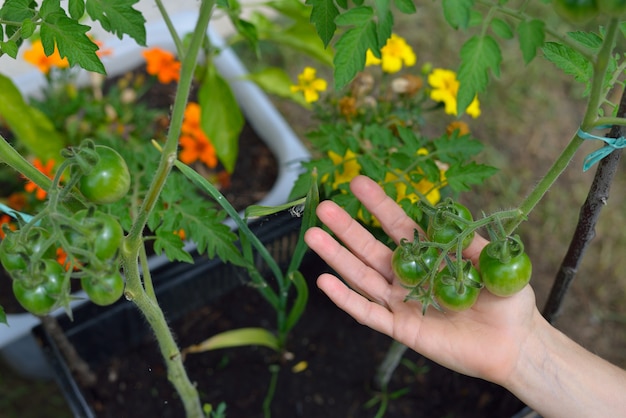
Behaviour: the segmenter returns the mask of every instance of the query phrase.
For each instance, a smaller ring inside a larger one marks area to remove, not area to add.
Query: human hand
[[[470,309],[459,313],[439,311],[431,307],[423,316],[421,304],[414,300],[405,301],[408,290],[401,286],[391,270],[391,250],[373,237],[370,233],[333,202],[327,201],[319,204],[317,212],[319,218],[346,247],[319,227],[308,230],[305,239],[310,248],[319,254],[345,281],[350,287],[333,275],[323,273],[316,283],[335,304],[361,323],[390,336],[439,364],[464,374],[503,384],[514,370],[524,343],[542,317],[535,306],[534,292],[528,285],[520,292],[508,298],[496,297],[484,289],[475,305]],[[385,232],[397,243],[403,238],[412,239],[414,230],[419,227],[376,183],[367,177],[359,176],[352,181],[351,188],[355,195],[380,222]],[[488,241],[477,235],[463,256],[477,265],[479,253]]]

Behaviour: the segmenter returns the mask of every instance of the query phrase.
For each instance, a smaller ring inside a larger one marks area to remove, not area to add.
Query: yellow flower
[[[47,75],[53,67],[60,68],[65,68],[69,67],[69,63],[66,58],[61,58],[56,45],[54,51],[50,56],[46,56],[41,40],[36,40],[32,42],[30,49],[24,52],[23,57],[25,61],[35,66],[43,73]]]
[[[326,80],[320,78],[316,78],[316,69],[307,66],[299,76],[298,74],[298,84],[290,86],[291,92],[295,93],[302,90],[306,102],[311,103],[317,101],[319,98],[319,92],[325,91],[327,87],[327,83]]]
[[[445,105],[445,113],[458,116],[457,101],[457,96],[460,83],[458,81],[454,71],[439,68],[435,68],[428,76],[428,82],[432,88],[430,95],[431,99],[438,102],[443,102]],[[477,96],[474,99],[465,111],[474,118],[480,117],[480,106]]]
[[[155,47],[147,50],[142,51],[142,55],[146,61],[147,64],[146,71],[149,74],[157,77],[160,83],[164,84],[168,84],[174,81],[179,81],[181,64],[172,53]]]
[[[356,154],[348,148],[345,154],[341,156],[333,151],[328,152],[329,157],[338,168],[335,172],[333,186],[332,184],[333,189],[337,189],[341,184],[349,182],[360,173],[361,167],[356,158]]]
[[[416,193],[411,193],[407,194],[407,182],[410,182],[409,177],[406,173],[404,176],[404,180],[402,182],[398,174],[391,172],[387,172],[384,181],[386,183],[395,183],[397,194],[396,201],[399,202],[406,198],[415,204],[421,197]],[[420,194],[425,197],[433,205],[440,201],[440,197],[439,186],[438,186],[424,178],[416,183],[412,183],[413,188]]]
[[[416,61],[416,55],[410,46],[406,43],[405,39],[393,33],[381,50],[381,60],[375,57],[371,50],[366,51],[366,66],[373,65],[381,65],[383,72],[390,73],[395,73],[401,70],[403,65],[407,67],[415,65]]]

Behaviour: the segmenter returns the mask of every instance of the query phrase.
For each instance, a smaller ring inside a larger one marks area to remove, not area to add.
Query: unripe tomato
[[[433,241],[442,244],[449,244],[459,236],[464,230],[466,226],[463,222],[452,219],[445,216],[446,212],[457,216],[469,222],[473,221],[472,215],[468,208],[458,202],[444,201],[436,206],[437,211],[429,220],[427,231],[427,235]],[[474,236],[473,232],[463,238],[462,247],[464,250],[470,245]]]
[[[93,277],[83,277],[81,280],[81,286],[91,301],[96,304],[102,306],[107,306],[112,304],[119,300],[123,294],[124,290],[124,279],[118,271],[115,271],[111,273],[105,273],[99,276]]]
[[[16,299],[24,309],[35,315],[46,315],[56,306],[57,302],[69,289],[65,288],[65,269],[57,262],[53,260],[44,260],[41,267],[33,270],[35,271],[33,277],[26,279],[13,280],[12,288]]]
[[[96,145],[95,150],[99,157],[98,162],[94,165],[89,173],[81,176],[78,185],[79,190],[86,198],[95,203],[100,204],[112,203],[118,201],[128,193],[130,186],[130,174],[126,163],[119,153],[110,147],[101,145]]]
[[[516,242],[516,237],[509,237],[502,241],[495,241],[488,244],[483,248],[479,257],[479,266],[485,287],[492,293],[498,296],[505,297],[510,296],[520,291],[529,283],[532,273],[532,264],[527,254],[523,251],[523,247],[520,242]],[[509,248],[502,248],[506,244]]]
[[[590,22],[598,13],[598,5],[596,0],[553,0],[553,6],[556,12],[564,19],[576,25],[580,25]]]
[[[439,305],[446,310],[457,312],[463,311],[472,307],[477,300],[481,290],[481,276],[477,270],[469,263],[464,268],[462,274],[462,282],[458,283],[456,277],[454,277],[447,266],[438,273],[434,282],[434,295]]]
[[[116,254],[121,245],[124,232],[118,220],[114,217],[98,210],[91,212],[85,209],[78,212],[74,215],[74,219],[80,222],[82,226],[88,231],[84,234],[80,234],[78,230],[70,230],[67,234],[68,242],[73,246],[88,250],[100,260],[105,261],[112,259]],[[87,262],[88,260],[79,257],[79,262]]]
[[[431,270],[436,267],[436,262],[439,256],[439,252],[435,247],[427,246],[416,248],[410,242],[405,245],[399,245],[394,251],[392,255],[392,269],[395,275],[405,287],[413,287],[423,282],[428,276]]]

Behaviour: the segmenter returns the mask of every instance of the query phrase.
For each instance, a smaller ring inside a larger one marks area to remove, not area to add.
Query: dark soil
[[[246,347],[187,355],[185,363],[192,380],[197,383],[203,401],[215,406],[222,402],[227,403],[227,417],[263,417],[263,403],[270,387],[272,366],[280,365],[275,393],[271,405],[271,416],[277,418],[305,417],[312,418],[374,417],[380,403],[366,409],[366,403],[374,397],[383,395],[372,390],[370,384],[376,368],[391,343],[389,338],[359,324],[332,304],[314,285],[314,278],[327,267],[312,255],[303,267],[311,288],[310,300],[304,315],[292,333],[287,347],[293,357],[286,361],[269,349],[260,347]],[[521,404],[503,389],[487,382],[456,374],[429,361],[413,352],[408,352],[402,365],[397,369],[389,386],[389,393],[407,388],[406,394],[390,401],[385,417],[507,417],[521,409]],[[134,351],[125,353],[97,370],[98,383],[87,395],[98,417],[184,417],[179,401],[167,379],[160,355],[152,338],[147,337]],[[253,287],[242,286],[217,302],[189,314],[171,325],[182,348],[196,344],[220,331],[247,326],[272,327],[274,314],[269,306]],[[293,367],[303,361],[308,365],[305,370],[298,372]]]

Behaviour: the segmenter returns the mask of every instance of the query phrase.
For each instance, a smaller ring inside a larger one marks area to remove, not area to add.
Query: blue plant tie
[[[0,212],[3,212],[11,216],[17,220],[22,220],[28,223],[33,217],[33,216],[23,213],[11,208],[8,206],[4,204],[0,203]]]
[[[584,160],[583,165],[583,171],[587,171],[592,166],[615,150],[617,149],[626,148],[626,138],[622,136],[618,138],[610,138],[602,136],[593,135],[586,132],[579,128],[577,134],[577,136],[584,140],[600,140],[606,143],[607,145],[587,155]],[[607,128],[604,126],[600,126],[596,128]]]

